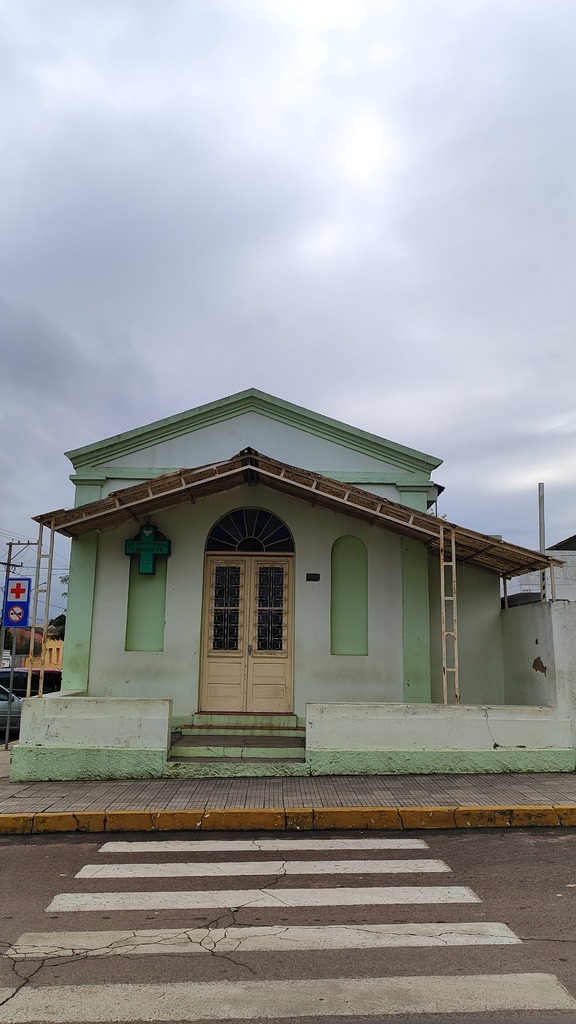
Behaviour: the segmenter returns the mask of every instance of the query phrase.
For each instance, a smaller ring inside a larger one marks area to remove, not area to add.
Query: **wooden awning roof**
[[[130,521],[142,520],[156,512],[239,486],[261,484],[319,506],[343,513],[424,543],[433,551],[439,552],[442,535],[454,533],[457,560],[509,578],[535,570],[543,570],[554,564],[563,564],[559,560],[447,522],[430,514],[418,511],[365,490],[310,471],[285,464],[248,448],[227,460],[192,469],[184,469],[122,489],[94,502],[66,510],[61,509],[34,517],[35,521],[69,537],[77,537],[90,531],[111,529]]]

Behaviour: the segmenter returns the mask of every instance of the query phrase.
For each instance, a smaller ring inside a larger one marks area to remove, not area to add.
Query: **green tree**
[[[55,639],[63,640],[65,635],[66,617],[65,613],[63,613],[49,621],[48,635]]]

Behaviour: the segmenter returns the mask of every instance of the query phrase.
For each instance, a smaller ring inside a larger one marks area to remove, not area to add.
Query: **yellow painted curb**
[[[322,807],[314,809],[314,829],[402,829],[402,824],[398,809],[394,808],[372,807]]]
[[[76,831],[78,828],[78,824],[75,814],[68,812],[56,812],[54,813],[36,813],[34,817],[32,831],[34,833],[50,833]]]
[[[569,805],[554,805],[554,809],[558,815],[561,826],[576,827],[576,805],[571,804]]]
[[[441,829],[447,829],[456,827],[455,818],[456,807],[428,806],[420,807],[399,807],[398,809],[402,824],[401,828],[408,829],[424,828]]]
[[[252,831],[263,830],[284,830],[286,826],[285,812],[283,808],[232,808],[228,809],[207,809],[204,813],[201,824],[201,830],[248,830]]]
[[[34,817],[34,813],[24,813],[20,814],[10,813],[0,814],[0,834],[28,834],[32,832]]]
[[[518,827],[545,826],[556,826],[560,824],[560,820],[558,814],[553,806],[545,805],[526,805],[528,806],[513,807],[511,815],[511,825]]]
[[[152,831],[154,827],[152,821],[152,816],[150,811],[141,810],[125,811],[107,811],[105,818],[105,832],[126,831]]]
[[[152,811],[151,815],[152,827],[156,830],[172,830],[170,831],[181,830],[185,831],[192,830],[196,830],[201,828],[202,819],[205,813],[203,809],[196,810],[190,809],[184,809],[180,810],[166,810]]]
[[[459,828],[483,828],[506,827],[511,825],[511,808],[503,806],[472,806],[460,806],[456,808],[454,815],[455,825]]]
[[[576,804],[550,805],[485,806],[341,807],[247,808],[182,809],[176,810],[147,810],[11,813],[0,814],[0,835],[46,834],[64,832],[82,832],[87,833],[143,831],[244,831],[325,830],[383,830],[521,827],[576,827]]]
[[[100,833],[105,831],[106,814],[102,811],[82,811],[74,813],[74,816],[77,821],[77,830],[81,832],[94,833]]]
[[[285,812],[285,826],[287,830],[311,830],[314,826],[314,810],[312,807],[304,808],[288,808]]]

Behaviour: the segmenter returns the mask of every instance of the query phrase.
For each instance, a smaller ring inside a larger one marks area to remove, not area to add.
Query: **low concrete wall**
[[[559,716],[555,709],[499,706],[456,706],[393,704],[348,704],[308,704],[306,735],[307,751],[319,749],[366,750],[488,750],[500,747],[528,747],[532,748],[571,747],[570,720]]]
[[[164,771],[170,743],[171,700],[145,699],[106,699],[50,695],[50,697],[25,700],[23,704],[19,744],[13,748],[10,775],[11,780],[18,781],[161,777]]]
[[[550,708],[491,706],[452,706],[392,704],[309,704],[306,731],[307,755],[313,774],[361,774],[429,772],[530,771],[566,771],[575,769],[570,717]]]
[[[159,748],[167,752],[169,747],[171,700],[123,699],[108,699],[60,696],[24,700],[20,736],[20,745],[48,746],[120,748],[140,749]]]
[[[576,602],[557,602],[549,605],[552,625],[554,646],[554,670],[556,694],[556,698],[558,709],[570,715],[576,727]],[[575,746],[576,744],[576,728],[575,730]]]

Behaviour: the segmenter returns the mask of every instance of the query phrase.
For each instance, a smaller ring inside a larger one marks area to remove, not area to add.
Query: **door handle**
[[[248,654],[252,654],[253,650],[253,646],[252,644],[248,644]]]

